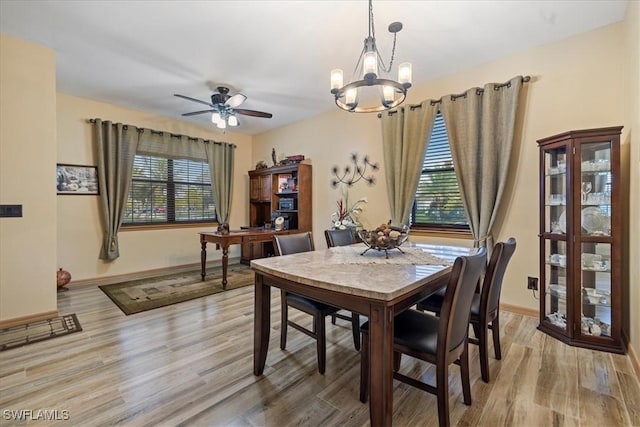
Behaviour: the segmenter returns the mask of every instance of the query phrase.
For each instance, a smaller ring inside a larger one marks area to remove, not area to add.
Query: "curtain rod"
[[[197,141],[200,139],[207,143],[213,143],[218,145],[227,144],[229,143],[220,142],[201,138],[192,137],[187,135],[177,134],[149,129],[141,128],[137,128],[137,132],[141,133],[147,130],[152,134],[163,135],[166,133],[171,137],[178,138],[186,137],[190,141]],[[97,119],[88,119],[87,122],[90,123],[95,123]],[[234,144],[228,144],[234,148],[238,147]],[[124,129],[128,129],[128,125],[123,125]]]
[[[450,96],[452,101],[459,98],[466,97],[466,92],[461,94],[445,95],[445,96]],[[494,91],[504,87],[508,87],[512,84],[509,82],[499,84],[495,84]],[[431,105],[435,105],[441,103],[444,96],[438,99],[429,101]],[[520,80],[524,83],[530,82],[532,77],[528,76],[523,76]],[[414,105],[409,105],[410,110],[421,108],[421,104],[416,104]],[[476,90],[476,94],[481,95],[485,89],[479,88]],[[393,110],[386,112],[390,115],[395,114],[398,110]],[[378,113],[376,117],[380,118],[382,117],[382,113]]]

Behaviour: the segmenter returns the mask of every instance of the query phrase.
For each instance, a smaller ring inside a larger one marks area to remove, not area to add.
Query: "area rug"
[[[39,321],[29,323],[4,329],[0,329],[0,351],[6,350],[70,334],[76,332],[82,331],[82,328],[75,314],[70,314]]]
[[[222,267],[209,267],[203,283],[201,279],[200,270],[178,273],[151,278],[142,279],[107,285],[98,286],[125,314],[129,315],[198,298],[216,293],[223,292],[222,285]],[[248,266],[241,264],[233,264],[228,266],[227,279],[227,291],[241,287],[253,285],[254,281],[254,273]]]

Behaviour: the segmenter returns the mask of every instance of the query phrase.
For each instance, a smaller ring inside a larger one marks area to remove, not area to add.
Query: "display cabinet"
[[[292,164],[248,171],[250,192],[249,203],[249,228],[277,227],[274,220],[278,217],[283,217],[282,225],[286,230],[305,231],[311,231],[312,227],[312,165],[305,163],[296,163]],[[271,241],[242,244],[241,261],[247,263],[252,259],[265,257],[274,254]]]
[[[605,128],[573,131],[538,140],[540,152],[540,273],[541,280],[540,299],[540,330],[571,345],[620,353],[626,352],[626,335],[623,331],[623,304],[629,304],[623,298],[627,284],[622,282],[622,219],[620,153],[620,135],[622,127]]]

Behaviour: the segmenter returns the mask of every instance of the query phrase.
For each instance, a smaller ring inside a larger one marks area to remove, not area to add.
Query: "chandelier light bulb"
[[[411,63],[406,62],[399,65],[398,74],[398,79],[401,84],[406,87],[410,87],[412,82],[412,67]]]
[[[227,123],[225,119],[220,119],[218,123],[217,122],[217,127],[221,129],[226,129],[227,125]]]
[[[340,69],[333,69],[335,70],[331,70],[331,92],[334,93],[338,91],[343,85],[343,71]]]
[[[238,121],[235,115],[230,115],[228,119],[228,125],[234,127],[239,125]]]
[[[387,85],[383,86],[383,103],[385,104],[389,104],[393,102],[394,98],[394,88],[391,86],[385,86]]]
[[[377,58],[376,51],[367,51],[364,56],[363,67],[363,77],[366,79],[375,79],[377,76]]]
[[[219,113],[217,112],[213,112],[211,118],[212,123],[216,124],[216,125],[221,121],[221,117]]]
[[[349,106],[356,106],[357,104],[357,91],[356,87],[351,89],[347,90],[345,94],[345,103]]]

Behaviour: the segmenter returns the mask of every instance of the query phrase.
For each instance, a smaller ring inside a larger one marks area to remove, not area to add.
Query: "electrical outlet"
[[[534,277],[528,277],[527,288],[527,289],[532,290],[538,290],[538,278]]]

